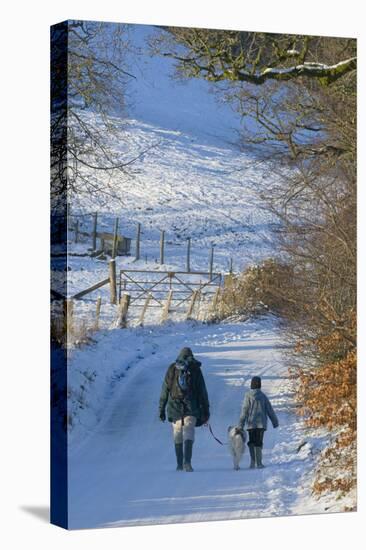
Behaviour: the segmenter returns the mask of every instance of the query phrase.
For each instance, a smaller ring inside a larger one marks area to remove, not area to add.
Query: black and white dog
[[[236,426],[228,426],[228,444],[230,452],[233,458],[234,470],[239,470],[240,466],[239,465],[245,450],[246,435],[243,429]]]

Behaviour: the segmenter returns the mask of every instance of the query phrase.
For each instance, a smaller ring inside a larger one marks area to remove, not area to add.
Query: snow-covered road
[[[69,461],[69,528],[83,528],[217,520],[324,511],[324,506],[312,500],[305,475],[314,467],[309,443],[296,452],[305,437],[302,425],[294,413],[291,386],[283,360],[284,345],[275,322],[269,319],[256,321],[206,326],[202,325],[190,326],[184,323],[155,330],[141,329],[146,346],[139,354],[126,374],[116,384],[99,423],[81,443],[71,446]],[[270,425],[265,437],[264,456],[265,470],[248,470],[248,452],[246,448],[241,471],[234,471],[227,447],[219,445],[205,427],[197,429],[192,462],[195,473],[176,472],[170,424],[158,420],[158,402],[162,380],[169,364],[173,361],[181,347],[188,344],[201,361],[211,404],[211,425],[216,435],[226,443],[226,427],[237,422],[242,399],[253,374],[262,376],[262,387],[271,400],[279,417],[280,427],[274,431]],[[97,343],[93,353],[110,348],[113,356],[120,353],[122,358],[128,336],[126,331],[113,330]]]

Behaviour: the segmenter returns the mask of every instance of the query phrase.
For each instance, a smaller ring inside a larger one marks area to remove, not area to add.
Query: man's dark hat
[[[261,378],[258,376],[254,376],[251,381],[251,389],[260,389],[261,387]]]
[[[180,352],[178,356],[177,361],[186,361],[194,357],[191,349],[187,347],[184,347]]]

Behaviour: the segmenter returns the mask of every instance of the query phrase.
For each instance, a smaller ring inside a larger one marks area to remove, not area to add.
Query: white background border
[[[49,26],[64,19],[73,18],[139,23],[285,32],[358,37],[360,56],[364,62],[365,48],[362,3],[355,0],[333,1],[308,0],[304,2],[265,0],[248,1],[186,0],[176,1],[122,0],[117,2],[106,0],[8,1],[1,7],[1,106],[3,111],[0,128],[2,144],[1,183],[0,193],[1,253],[0,313],[2,342],[0,359],[1,387],[1,530],[2,548],[36,547],[40,549],[77,548],[135,548],[145,545],[149,548],[169,547],[194,549],[202,545],[212,548],[261,548],[301,550],[309,547],[339,549],[352,547],[364,534],[365,508],[365,425],[365,403],[361,398],[361,388],[365,388],[364,362],[365,354],[362,340],[365,280],[363,233],[365,229],[362,208],[364,204],[365,146],[364,131],[359,140],[359,240],[360,244],[359,281],[360,298],[359,411],[360,426],[359,445],[359,512],[345,514],[163,526],[67,532],[48,524],[46,520],[24,510],[27,506],[44,510],[49,501],[49,377],[48,328],[49,266],[48,262],[49,110]],[[359,128],[365,128],[365,63],[359,69]]]

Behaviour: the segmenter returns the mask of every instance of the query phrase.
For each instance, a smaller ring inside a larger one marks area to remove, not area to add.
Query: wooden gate
[[[222,273],[198,272],[168,271],[150,271],[125,269],[120,271],[119,284],[119,297],[121,301],[122,292],[130,295],[130,304],[139,307],[143,307],[149,295],[149,307],[163,307],[168,294],[170,292],[170,311],[175,311],[186,305],[194,293],[198,294],[207,299],[212,298],[222,283]]]

